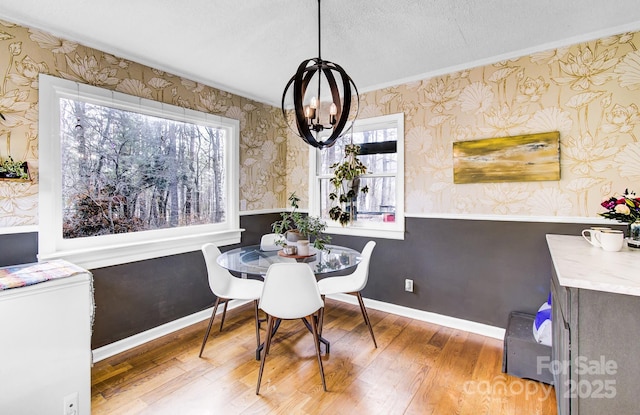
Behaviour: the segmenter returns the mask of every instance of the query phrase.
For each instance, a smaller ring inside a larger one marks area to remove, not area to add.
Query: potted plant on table
[[[329,193],[329,198],[332,202],[338,203],[329,210],[329,217],[333,220],[337,221],[343,226],[352,222],[355,216],[355,204],[359,193],[368,194],[368,186],[360,187],[360,176],[367,172],[367,168],[358,157],[360,150],[360,146],[355,144],[347,144],[345,147],[345,156],[342,162],[333,164],[330,168],[334,168],[334,175],[330,181],[334,188],[333,192]]]
[[[325,250],[325,245],[331,241],[330,236],[322,234],[326,227],[326,223],[317,217],[306,215],[298,211],[300,198],[294,192],[288,197],[292,210],[281,213],[281,219],[271,224],[274,233],[285,236],[285,239],[290,242],[295,242],[299,240],[306,239],[313,244],[313,247],[319,250]],[[283,246],[286,242],[279,242]]]

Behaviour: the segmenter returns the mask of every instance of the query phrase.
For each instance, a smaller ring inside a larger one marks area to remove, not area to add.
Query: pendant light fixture
[[[358,91],[353,81],[340,65],[321,59],[321,50],[320,0],[318,0],[318,57],[305,60],[300,64],[296,72],[288,82],[282,95],[282,113],[286,120],[285,100],[291,86],[293,91],[294,116],[296,126],[294,132],[310,145],[318,148],[331,147],[341,135],[347,124],[352,104],[352,87],[355,94],[355,117],[358,111],[359,99]],[[319,138],[321,133],[326,130],[331,130],[330,136],[323,140]]]

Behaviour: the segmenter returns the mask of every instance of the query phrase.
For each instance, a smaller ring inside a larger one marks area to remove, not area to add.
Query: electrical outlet
[[[240,209],[241,211],[245,211],[247,207],[247,203],[245,199],[241,199],[240,202]]]
[[[79,415],[78,404],[79,406],[79,397],[78,392],[74,392],[64,397],[64,410],[63,415]]]
[[[241,278],[243,279],[247,279],[247,273],[241,273]]]
[[[411,279],[405,279],[405,291],[408,292],[413,292],[413,280]]]

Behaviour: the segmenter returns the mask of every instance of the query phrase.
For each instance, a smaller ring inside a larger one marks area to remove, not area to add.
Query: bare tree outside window
[[[207,224],[221,223],[226,220],[225,167],[225,140],[229,139],[224,128],[181,122],[65,98],[60,98],[60,127],[62,170],[63,236],[67,239]]]

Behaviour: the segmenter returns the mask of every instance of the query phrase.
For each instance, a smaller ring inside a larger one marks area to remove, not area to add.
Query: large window
[[[329,233],[334,233],[400,239],[404,239],[404,154],[403,150],[404,134],[403,113],[372,118],[356,120],[352,130],[339,139],[334,146],[323,150],[312,149],[310,164],[312,181],[311,186],[310,213],[321,217],[329,223]],[[349,143],[358,144],[361,148],[359,158],[367,167],[367,173],[360,178],[360,187],[368,187],[368,193],[358,192],[357,202],[354,207],[354,222],[344,227],[329,219],[329,210],[333,206],[329,196],[333,188],[330,182],[332,175],[331,165],[344,159],[344,146]]]
[[[231,120],[52,77],[42,75],[40,86],[40,259],[65,258],[90,268],[196,250],[205,242],[214,241],[220,244],[239,242],[238,191],[238,121]]]

